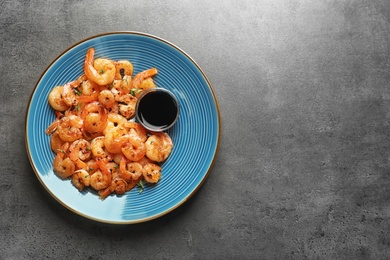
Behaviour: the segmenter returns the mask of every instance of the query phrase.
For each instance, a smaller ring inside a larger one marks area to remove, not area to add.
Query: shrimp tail
[[[53,123],[48,126],[45,132],[48,136],[49,135],[53,134],[56,130],[58,126],[59,122],[59,119],[56,119]]]
[[[106,198],[112,193],[111,188],[112,187],[108,187],[104,189],[98,191],[98,196],[99,194],[100,199],[104,200]]]
[[[88,78],[90,79],[95,77],[96,72],[93,67],[94,58],[95,50],[94,48],[89,48],[87,52],[86,57],[84,64],[84,72],[87,77]]]

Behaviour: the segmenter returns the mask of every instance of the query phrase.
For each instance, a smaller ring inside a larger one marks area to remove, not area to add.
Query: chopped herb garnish
[[[140,189],[139,190],[139,194],[141,194],[144,190],[144,183],[141,179],[137,184],[137,185]]]
[[[76,111],[79,111],[81,107],[82,103],[78,103],[76,107],[75,108]]]
[[[102,74],[104,73],[104,70],[102,69],[100,69],[99,73]]]
[[[74,89],[74,93],[79,96],[82,94],[82,91],[77,89]]]
[[[136,96],[138,94],[143,90],[141,89],[140,89],[135,88],[131,89],[130,93],[132,96]]]

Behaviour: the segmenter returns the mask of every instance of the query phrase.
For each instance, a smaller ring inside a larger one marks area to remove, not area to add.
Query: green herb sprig
[[[143,181],[144,180],[140,180],[137,184],[137,185],[139,188],[139,194],[140,194],[144,191],[145,185]]]

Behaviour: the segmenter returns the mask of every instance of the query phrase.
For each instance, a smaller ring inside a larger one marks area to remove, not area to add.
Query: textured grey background
[[[0,139],[0,259],[292,259],[390,259],[390,254],[390,69],[390,2],[386,0],[307,0],[142,1],[47,1],[1,0],[0,5]],[[29,163],[24,143],[24,125],[27,102],[38,78],[53,59],[69,46],[87,37],[100,33],[119,30],[140,31],[161,37],[179,46],[197,61],[212,82],[220,105],[222,121],[220,150],[211,174],[200,190],[190,201],[168,215],[147,223],[124,226],[96,223],[72,213],[54,200],[38,181]]]

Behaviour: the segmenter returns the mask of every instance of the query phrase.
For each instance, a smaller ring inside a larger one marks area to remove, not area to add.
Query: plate
[[[87,38],[71,46],[58,56],[47,68],[43,73],[35,86],[30,98],[26,113],[25,130],[25,141],[29,160],[36,175],[46,190],[58,201],[67,208],[80,215],[96,221],[117,224],[130,224],[148,221],[167,214],[188,200],[198,189],[203,183],[209,174],[216,157],[219,145],[220,135],[220,113],[215,93],[210,82],[205,74],[193,59],[177,46],[161,38],[148,34],[137,32],[115,32],[97,35]],[[89,47],[95,47],[95,57],[104,57],[116,60],[125,59],[131,61],[134,67],[134,75],[139,72],[155,66],[159,72],[154,78],[157,86],[170,90],[177,98],[180,104],[180,113],[178,121],[168,132],[174,142],[174,147],[170,156],[162,165],[162,176],[158,184],[146,187],[141,194],[136,187],[122,196],[113,195],[103,200],[99,199],[97,193],[90,190],[86,192],[80,192],[71,184],[70,180],[61,180],[53,171],[52,166],[54,155],[49,146],[50,137],[45,134],[45,129],[51,124],[55,117],[54,112],[48,104],[47,97],[53,87],[64,84],[77,78],[83,74],[83,65],[86,53]]]

